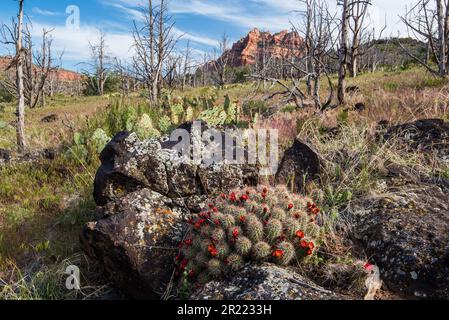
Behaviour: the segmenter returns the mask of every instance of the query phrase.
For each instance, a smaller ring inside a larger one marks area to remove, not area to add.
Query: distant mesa
[[[65,82],[74,82],[82,80],[83,76],[79,73],[72,71],[60,68],[58,69],[52,73],[58,81]],[[6,70],[11,63],[12,59],[13,58],[7,57],[0,57],[0,74],[7,72]]]
[[[297,32],[290,32],[286,30],[273,34],[267,31],[261,31],[257,28],[255,28],[249,32],[247,36],[241,39],[233,45],[231,49],[226,54],[232,67],[238,67],[251,66],[262,60],[264,56],[266,57],[278,59],[290,59],[293,57],[298,57],[302,55],[304,51],[304,42],[303,38],[299,36]]]

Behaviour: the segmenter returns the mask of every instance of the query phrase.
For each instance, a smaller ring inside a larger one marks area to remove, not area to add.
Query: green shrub
[[[315,221],[320,211],[316,205],[310,199],[291,194],[285,186],[279,186],[272,190],[262,187],[235,190],[228,195],[224,194],[208,203],[208,210],[190,219],[191,229],[185,239],[180,245],[180,252],[176,259],[179,273],[183,274],[188,273],[191,283],[202,284],[210,279],[222,277],[232,271],[237,271],[243,267],[246,262],[255,261],[255,262],[268,261],[285,266],[297,261],[302,262],[315,253],[322,230]]]

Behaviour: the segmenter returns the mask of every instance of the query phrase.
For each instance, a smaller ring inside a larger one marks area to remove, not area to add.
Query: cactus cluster
[[[179,253],[176,258],[179,273],[198,285],[204,284],[212,279],[221,277],[232,271],[238,271],[249,261],[260,262],[269,261],[277,264],[286,266],[304,259],[314,254],[321,231],[316,219],[321,210],[308,198],[297,195],[291,194],[285,186],[279,186],[273,189],[262,186],[255,188],[246,188],[233,191],[229,194],[223,194],[211,201],[205,211],[190,218],[188,222],[191,226],[190,231],[179,245]]]

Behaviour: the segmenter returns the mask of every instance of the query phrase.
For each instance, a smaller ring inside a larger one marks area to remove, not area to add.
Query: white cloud
[[[90,52],[89,41],[94,42],[98,39],[100,32],[98,28],[91,26],[83,26],[78,30],[73,30],[63,25],[50,25],[34,22],[31,32],[33,37],[40,37],[43,28],[48,30],[52,30],[53,44],[53,49],[55,53],[59,53],[64,52],[63,61],[84,62],[90,59]],[[124,58],[128,58],[132,56],[132,35],[125,33],[121,33],[105,32],[106,38],[107,50],[109,55]]]
[[[248,13],[244,6],[234,1],[227,3],[211,1],[193,0],[178,0],[170,2],[170,11],[174,14],[191,14],[203,16],[226,22],[228,22],[250,29],[256,27],[264,29],[269,29],[273,31],[277,31],[282,29],[289,28],[289,13],[270,15],[266,11],[265,14]]]
[[[56,16],[63,15],[63,13],[59,12],[51,11],[43,9],[37,7],[33,7],[32,10],[32,12],[38,14],[38,15],[47,16]]]
[[[189,40],[196,43],[205,45],[213,47],[218,47],[220,42],[216,40],[208,37],[196,34],[185,32],[175,27],[173,27],[172,32],[173,30],[173,34],[177,37],[179,37],[183,40]]]

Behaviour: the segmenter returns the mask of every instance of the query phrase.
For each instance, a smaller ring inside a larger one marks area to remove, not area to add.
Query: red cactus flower
[[[214,206],[214,204],[210,203],[208,205],[209,208],[213,208]]]
[[[308,246],[308,242],[304,240],[301,240],[300,242],[300,246],[301,248],[306,249]]]
[[[294,214],[294,217],[297,219],[301,218],[300,217],[300,215],[301,214],[298,213]]]
[[[246,221],[246,217],[242,215],[242,217],[241,215],[239,219],[241,223],[244,223]]]
[[[229,197],[229,200],[235,202],[236,200],[236,194],[233,192],[232,192]]]
[[[301,230],[299,230],[296,232],[296,236],[301,239],[303,239],[305,236],[304,232]]]
[[[313,242],[309,242],[308,244],[308,248],[311,250],[312,250],[316,247],[315,246]]]
[[[175,261],[179,261],[181,258],[180,254],[179,256],[178,254],[175,258]]]
[[[181,270],[185,270],[186,266],[187,266],[188,262],[185,258],[181,263],[180,268]]]
[[[364,265],[364,268],[365,270],[370,271],[373,267],[374,265],[368,262]]]
[[[226,199],[226,194],[221,194],[221,198],[224,199]]]
[[[283,250],[278,249],[274,251],[272,255],[273,255],[273,257],[277,258],[281,258],[284,254]]]
[[[261,197],[262,196],[264,199],[268,196],[267,195],[266,193],[262,193]]]
[[[236,238],[239,236],[239,230],[236,228],[235,228],[232,233],[233,237]]]
[[[308,256],[311,256],[313,254],[313,250],[308,250],[307,253]]]
[[[218,251],[213,244],[210,244],[208,247],[208,252],[214,257],[218,255]]]
[[[222,223],[217,219],[215,220],[214,221],[215,226],[216,225],[220,225]]]
[[[185,244],[188,246],[192,245],[193,241],[192,239],[187,239],[186,241],[185,239]]]
[[[240,201],[244,202],[248,200],[249,198],[250,197],[246,194],[245,194],[240,197]]]
[[[265,226],[268,225],[268,220],[264,220],[263,222]]]
[[[218,212],[219,211],[217,207],[213,207],[215,208],[212,208],[213,212]]]
[[[293,209],[294,205],[290,203],[289,205],[288,203],[288,208],[289,210]]]

